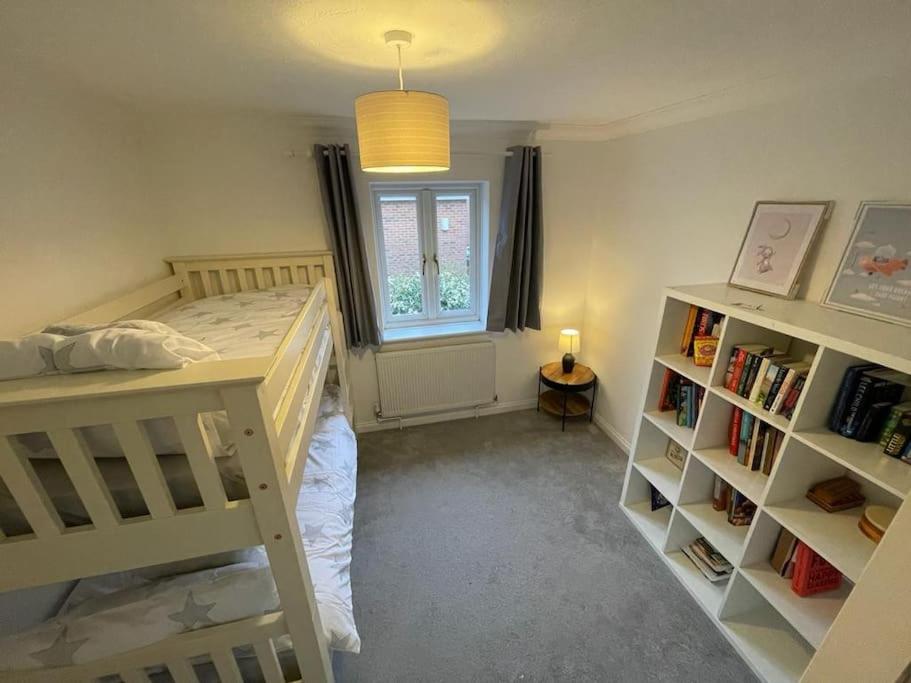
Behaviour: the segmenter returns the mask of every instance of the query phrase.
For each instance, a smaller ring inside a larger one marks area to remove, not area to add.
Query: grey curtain
[[[496,242],[488,308],[487,331],[541,329],[540,304],[543,272],[543,213],[542,208],[541,147],[517,146],[509,148],[512,154],[506,158],[499,224]]]
[[[379,345],[380,337],[376,319],[376,305],[370,281],[365,247],[359,219],[357,201],[349,161],[351,157],[348,145],[324,145],[316,144],[313,152],[317,167],[324,210],[336,266],[339,301],[349,347],[355,349]]]

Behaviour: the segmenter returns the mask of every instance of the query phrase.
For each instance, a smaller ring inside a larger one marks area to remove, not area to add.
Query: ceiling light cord
[[[404,91],[403,67],[402,64],[402,45],[398,43],[397,47],[398,61],[398,70],[399,90]]]

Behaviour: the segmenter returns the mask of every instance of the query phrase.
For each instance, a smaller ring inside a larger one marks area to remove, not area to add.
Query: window
[[[385,331],[419,327],[428,332],[427,326],[480,321],[481,271],[486,272],[486,264],[482,264],[482,215],[483,187],[479,184],[433,183],[400,184],[374,183],[371,187],[373,199],[376,245],[378,254],[383,326]]]

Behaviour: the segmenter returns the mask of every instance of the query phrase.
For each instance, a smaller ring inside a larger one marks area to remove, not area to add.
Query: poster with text
[[[911,258],[911,205],[888,204],[864,201],[860,208],[852,237],[847,246],[838,270],[827,294],[825,304],[836,308],[888,321],[911,325],[911,270],[908,263]]]

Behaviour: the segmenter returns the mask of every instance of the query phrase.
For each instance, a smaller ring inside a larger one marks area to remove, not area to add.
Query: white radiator
[[[395,417],[477,406],[495,401],[495,347],[491,341],[452,346],[377,353],[376,357],[381,417]]]

